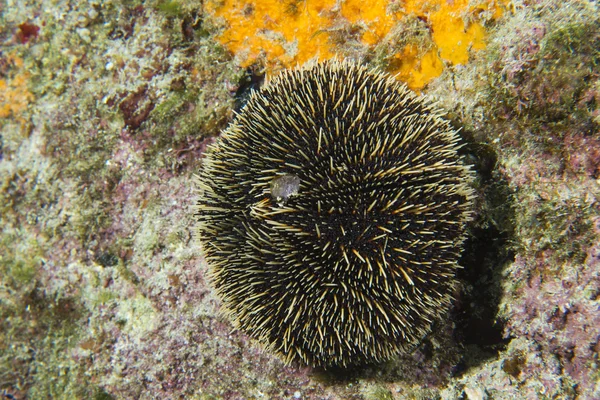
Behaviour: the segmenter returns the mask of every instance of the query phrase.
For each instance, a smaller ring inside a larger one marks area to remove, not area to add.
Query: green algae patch
[[[172,17],[181,17],[183,12],[182,8],[181,3],[177,1],[172,1],[167,0],[163,1],[159,1],[156,7],[158,11]]]
[[[77,345],[80,335],[80,320],[83,314],[79,298],[73,297],[57,298],[53,296],[47,296],[38,289],[34,288],[19,293],[12,301],[10,307],[0,307],[0,316],[5,323],[0,333],[0,343],[3,343],[0,359],[0,371],[3,377],[4,385],[8,384],[10,389],[26,394],[26,398],[86,398],[95,390],[81,384],[85,373],[71,358],[71,350]]]
[[[36,275],[37,267],[34,265],[23,262],[16,262],[8,269],[7,274],[11,276],[17,282],[22,284],[26,284],[31,282]]]
[[[97,294],[92,300],[92,304],[96,306],[107,304],[119,298],[118,294],[113,291],[109,290],[100,290]]]
[[[0,276],[1,274],[0,286],[9,292],[18,291],[24,288],[31,288],[35,283],[35,278],[43,258],[43,250],[38,241],[32,239],[23,241],[25,232],[16,230],[11,232],[5,230],[0,238]]]
[[[558,146],[554,139],[563,137],[563,133],[575,127],[589,133],[598,128],[593,119],[597,104],[592,94],[597,80],[595,73],[600,62],[600,19],[597,15],[592,17],[586,14],[584,4],[580,11],[562,9],[554,15],[545,14],[543,23],[532,19],[520,28],[530,36],[512,45],[523,53],[520,59],[512,60],[503,60],[503,46],[513,38],[494,44],[489,55],[491,63],[494,67],[489,75],[489,94],[490,106],[497,109],[490,117],[496,116],[501,124],[504,119],[512,118],[525,130],[532,132],[531,138],[538,145],[551,150]]]

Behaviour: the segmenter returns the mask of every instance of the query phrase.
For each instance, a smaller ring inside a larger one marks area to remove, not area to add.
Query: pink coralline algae
[[[542,352],[555,356],[566,374],[578,387],[578,392],[585,398],[591,398],[599,395],[597,384],[599,374],[598,353],[600,349],[600,244],[597,243],[587,250],[587,258],[580,264],[565,262],[552,271],[544,259],[544,254],[530,265],[524,258],[517,258],[507,278],[515,281],[519,288],[511,294],[516,301],[511,302],[509,318],[506,327],[506,336],[529,339]],[[523,368],[531,374],[536,372],[528,368],[526,360]]]

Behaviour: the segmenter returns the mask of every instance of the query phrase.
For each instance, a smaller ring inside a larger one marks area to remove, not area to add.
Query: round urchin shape
[[[203,170],[199,178],[198,235],[210,267],[213,284],[238,327],[290,362],[326,367],[378,362],[414,348],[449,307],[456,281],[455,274],[467,223],[472,214],[472,172],[460,161],[458,136],[436,109],[388,75],[350,62],[330,61],[284,72],[253,94],[246,106],[206,153]]]

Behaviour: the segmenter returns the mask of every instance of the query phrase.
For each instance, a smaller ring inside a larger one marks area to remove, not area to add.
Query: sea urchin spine
[[[284,72],[253,94],[248,103],[215,143],[207,149],[203,169],[199,177],[198,235],[208,261],[214,286],[238,327],[286,359],[314,366],[341,366],[382,361],[413,348],[429,331],[433,322],[448,311],[456,281],[455,274],[467,223],[472,214],[472,174],[459,155],[459,136],[432,106],[390,76],[350,62],[330,61]]]

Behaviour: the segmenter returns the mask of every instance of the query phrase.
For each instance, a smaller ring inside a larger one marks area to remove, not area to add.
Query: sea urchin
[[[205,154],[203,171],[199,177],[198,235],[210,267],[213,284],[237,326],[288,361],[323,367],[379,362],[414,347],[449,308],[456,281],[455,272],[472,206],[471,173],[458,156],[459,136],[432,106],[388,75],[350,62],[330,61],[284,72],[252,95],[247,105]]]

